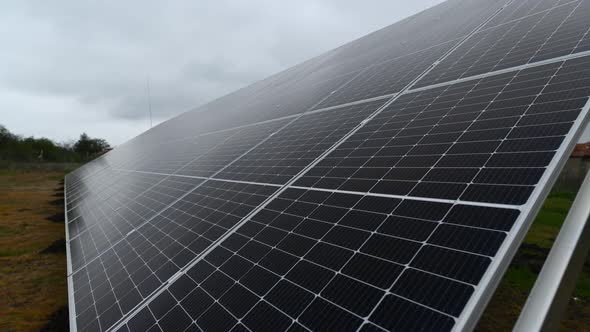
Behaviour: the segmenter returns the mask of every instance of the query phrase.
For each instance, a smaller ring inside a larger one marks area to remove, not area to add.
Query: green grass
[[[548,199],[555,199],[560,198],[565,199],[569,201],[573,201],[575,198],[577,193],[575,192],[555,192],[553,191],[549,194]],[[547,203],[547,202],[548,201],[544,202]]]
[[[546,200],[529,230],[522,245],[515,256],[492,300],[484,313],[476,330],[481,332],[511,330],[536,280],[538,273],[541,269],[547,256],[575,198],[576,193],[570,192],[552,192]],[[582,331],[590,330],[590,284],[590,259],[586,259],[585,267],[578,278],[573,296],[578,301],[570,301],[566,315],[562,321],[560,331],[567,331],[571,330]]]
[[[55,162],[20,162],[4,161],[0,161],[0,176],[11,175],[16,175],[25,173],[45,171],[50,172],[58,172],[69,173],[77,168],[82,164],[78,163],[73,163],[67,162],[61,163]],[[51,178],[54,180],[59,180],[55,176]]]
[[[63,284],[67,281],[63,280],[66,279],[61,275],[50,275],[48,276],[42,276],[32,279],[31,282],[32,285],[39,288],[50,287],[53,285]]]
[[[549,225],[559,227],[565,218],[575,198],[575,193],[555,193],[554,195],[550,195],[545,202],[540,212],[537,217],[535,222],[537,223]]]
[[[63,171],[33,170],[16,170],[0,169],[0,331],[38,331],[52,320],[56,311],[67,305],[66,258],[64,252],[41,253],[56,241],[65,237],[63,223],[47,221],[46,218],[57,213],[63,213],[63,206],[51,203],[57,199],[54,194],[60,190]],[[61,320],[67,322],[67,314]]]
[[[527,267],[512,267],[505,273],[505,278],[507,282],[518,289],[526,291],[532,288],[536,279],[537,275]]]
[[[552,192],[545,201],[530,229],[524,241],[525,244],[529,244],[536,245],[543,248],[551,248],[552,244],[560,229],[575,198],[576,193],[568,192]]]
[[[11,227],[4,226],[0,225],[0,237],[8,236],[12,236],[20,234],[23,231],[20,229],[18,229]]]
[[[578,280],[576,285],[576,289],[574,295],[579,298],[585,299],[586,300],[590,300],[590,274],[586,272],[582,272]]]
[[[544,256],[552,247],[554,240],[557,236],[562,225],[575,198],[576,193],[568,192],[552,192],[544,203],[525,239],[524,244],[533,245],[546,249],[546,253],[538,251],[532,253],[527,250],[527,254],[536,255],[536,259],[543,261],[545,257]],[[525,267],[518,266],[509,268],[505,276],[506,280],[516,286],[521,290],[528,292],[532,287],[536,278],[536,274]],[[590,299],[590,275],[586,272],[582,272],[576,285],[575,296],[581,298]]]
[[[0,250],[0,257],[14,257],[24,255],[32,252],[32,250],[30,249],[4,249]]]

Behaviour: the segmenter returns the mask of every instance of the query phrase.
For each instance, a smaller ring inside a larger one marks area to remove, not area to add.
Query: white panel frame
[[[578,276],[582,270],[590,244],[587,239],[590,235],[590,172],[588,172],[581,187],[547,258],[515,326],[513,331],[557,331],[562,317],[575,287]]]
[[[526,203],[520,206],[513,206],[521,211],[511,230],[506,237],[481,280],[461,314],[456,321],[453,331],[470,331],[474,329],[480,317],[503,277],[514,256],[551,189],[584,130],[586,125],[590,119],[590,99],[589,99],[567,135],[537,185]]]
[[[77,331],[76,318],[75,301],[74,297],[73,278],[71,274],[72,270],[71,259],[71,255],[69,243],[69,238],[70,240],[68,225],[67,202],[67,176],[64,176],[64,216],[65,220],[64,224],[66,237],[66,246],[67,274],[68,300],[69,321],[70,331]]]

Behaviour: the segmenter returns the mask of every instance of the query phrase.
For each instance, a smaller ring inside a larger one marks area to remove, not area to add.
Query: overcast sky
[[[148,76],[150,81],[152,106],[155,124],[286,68],[441,2],[436,0],[397,1],[379,0],[369,1],[347,0],[301,0],[289,2],[272,0],[228,1],[72,1],[13,1],[0,3],[0,122],[13,132],[26,136],[44,136],[60,141],[74,140],[82,132],[105,138],[112,144],[120,144],[149,128],[146,86]]]

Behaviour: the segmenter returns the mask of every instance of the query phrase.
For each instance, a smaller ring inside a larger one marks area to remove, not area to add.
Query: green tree
[[[80,162],[87,161],[100,155],[112,149],[105,139],[93,138],[84,133],[80,136],[79,140],[75,142],[63,143],[58,144],[47,138],[21,137],[12,133],[4,126],[0,125],[0,161],[33,162],[45,161],[56,162]]]
[[[1,125],[0,126],[0,144],[6,144],[13,141],[17,140],[17,136],[11,133],[5,126]]]
[[[108,144],[106,140],[98,138],[90,138],[86,133],[82,133],[79,139],[73,146],[74,151],[75,151],[87,159],[101,154],[106,152],[111,149],[110,145]]]

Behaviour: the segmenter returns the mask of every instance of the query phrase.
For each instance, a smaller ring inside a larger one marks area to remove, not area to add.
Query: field
[[[61,331],[67,329],[67,295],[63,213],[63,188],[62,179],[65,171],[53,168],[49,170],[30,169],[26,170],[0,170],[0,331]],[[515,322],[555,237],[575,196],[574,192],[566,192],[561,187],[559,192],[552,192],[543,207],[478,326],[477,331],[509,331]],[[562,331],[590,331],[590,260],[587,259],[584,271],[579,280],[576,291],[569,305],[566,317],[562,325]]]
[[[0,170],[0,331],[16,331],[63,330],[67,325],[67,307],[66,262],[64,235],[63,208],[63,193],[62,182],[64,171],[12,170]]]

